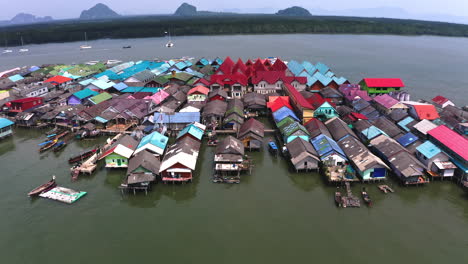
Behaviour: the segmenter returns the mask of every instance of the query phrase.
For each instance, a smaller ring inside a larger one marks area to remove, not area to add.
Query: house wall
[[[115,153],[109,155],[105,157],[106,166],[104,167],[109,168],[127,168],[128,166],[128,159]]]
[[[314,112],[314,117],[324,119],[320,121],[325,121],[325,119],[330,119],[334,117],[337,117],[338,115],[337,111],[334,108],[330,107],[318,107]]]
[[[12,135],[13,131],[12,130],[12,126],[8,126],[8,127],[1,128],[0,131],[0,138],[6,137]]]
[[[207,96],[203,94],[191,94],[190,96],[189,94],[187,98],[188,102],[202,102],[206,100],[207,98]]]
[[[40,88],[28,93],[27,93],[25,97],[37,97],[47,94],[49,90],[48,91],[48,87],[45,86],[45,87]]]
[[[416,151],[415,156],[425,165],[427,170],[431,170],[432,166],[433,163],[438,161],[442,162],[445,161],[449,161],[449,157],[446,155],[442,153],[440,153],[436,155],[430,159],[427,159],[423,154],[418,151]]]
[[[310,86],[309,90],[312,91],[319,91],[324,88],[324,85],[322,84],[318,81],[317,82]]]
[[[344,164],[348,161],[340,156],[334,153],[331,154],[329,154],[322,157],[322,162],[327,165],[330,166],[335,166],[339,165]]]
[[[296,170],[317,170],[318,168],[318,161],[312,157],[309,156],[300,161],[295,164],[293,164]]]
[[[68,105],[76,105],[81,104],[81,100],[75,96],[73,94],[68,100]]]

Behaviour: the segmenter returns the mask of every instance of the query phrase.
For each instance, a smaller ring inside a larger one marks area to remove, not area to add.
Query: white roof
[[[184,108],[179,111],[180,112],[200,112],[200,109],[197,108],[192,106],[188,106]]]
[[[194,122],[193,125],[203,130],[204,132],[206,130],[206,126],[200,123],[196,122]]]
[[[130,158],[132,155],[134,151],[132,149],[128,148],[123,145],[119,144],[114,150],[113,152],[117,154],[126,158]]]
[[[414,128],[421,132],[423,134],[427,134],[427,132],[439,126],[430,121],[426,119],[425,119],[414,125]]]
[[[196,155],[191,155],[184,152],[179,152],[170,158],[166,160],[163,160],[160,167],[160,173],[168,169],[174,165],[178,163],[179,163],[188,168],[192,170],[195,170],[198,154],[199,153],[193,153]]]
[[[141,147],[135,150],[134,154],[136,154],[142,151],[143,150],[147,150],[151,152],[156,153],[160,155],[162,155],[164,151],[164,150],[148,142],[148,143]]]

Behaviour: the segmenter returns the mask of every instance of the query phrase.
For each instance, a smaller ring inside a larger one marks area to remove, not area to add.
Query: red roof
[[[296,81],[302,84],[306,84],[307,82],[307,77],[302,77],[286,76],[284,72],[285,71],[261,71],[256,73],[256,74],[252,79],[252,84],[257,84],[262,81],[264,81],[270,84],[274,84],[280,80],[284,82],[282,83],[290,84],[294,81]]]
[[[328,102],[332,107],[336,107],[336,105],[330,101],[332,100],[330,99],[326,99],[322,97],[319,93],[313,93],[310,98],[305,99],[313,106],[313,109],[317,109],[318,108],[323,104],[326,102]]]
[[[444,125],[442,125],[429,131],[428,130],[428,134],[447,147],[457,154],[466,161],[468,160],[468,140],[459,134],[450,129]]]
[[[41,100],[44,98],[40,97],[26,97],[28,98],[23,98],[10,101],[10,103],[24,103],[31,102],[37,100]]]
[[[245,63],[246,66],[252,66],[253,64],[253,63],[249,58]]]
[[[69,81],[73,80],[73,79],[66,77],[58,75],[53,77],[52,77],[44,81],[44,82],[49,83],[51,83],[55,85],[61,84]]]
[[[290,109],[292,109],[292,107],[289,102],[289,97],[287,96],[276,96],[278,97],[270,98],[270,100],[267,104],[267,107],[271,109],[272,112],[275,112],[281,108],[285,106],[289,108]]]
[[[218,69],[217,72],[222,72],[222,74],[231,74],[234,66],[235,64],[229,56],[228,56],[221,65]]]
[[[253,69],[258,72],[259,71],[268,71],[268,70],[265,66],[260,59],[257,59],[257,60],[253,66]]]
[[[417,114],[419,119],[424,120],[422,119],[433,120],[437,119],[440,117],[434,105],[413,105],[413,107],[415,110],[416,114]]]
[[[439,95],[439,96],[434,97],[434,98],[431,100],[435,103],[439,105],[441,105],[447,102],[448,101],[450,100],[444,97]]]
[[[195,84],[201,83],[201,84],[209,86],[210,84],[211,83],[207,80],[203,78],[201,79],[199,79]]]
[[[190,90],[189,89],[188,95],[190,95],[196,93],[200,93],[205,95],[209,95],[208,94],[210,90],[206,87],[202,86],[197,86],[195,87]]]
[[[403,87],[405,86],[403,82],[400,78],[364,78],[363,80],[369,88],[370,87]]]
[[[368,120],[368,118],[364,115],[360,113],[355,112],[351,112],[348,116],[351,120],[356,121],[361,119],[362,120]]]
[[[297,91],[296,88],[289,84],[284,84],[290,95],[291,96],[293,97],[295,102],[300,106],[303,108],[310,109],[314,109],[314,108],[302,95],[302,94]]]
[[[239,58],[235,65],[234,66],[232,70],[232,73],[238,73],[236,72],[240,73],[245,74],[245,73],[247,69],[247,67],[240,58]]]
[[[272,66],[270,70],[275,71],[283,71],[283,72],[287,70],[288,69],[287,65],[281,60],[279,59],[278,58]]]
[[[247,86],[248,85],[248,81],[246,76],[238,73],[234,74],[213,75],[211,77],[210,85],[216,83],[222,86],[226,84],[232,85],[238,83],[242,85]]]

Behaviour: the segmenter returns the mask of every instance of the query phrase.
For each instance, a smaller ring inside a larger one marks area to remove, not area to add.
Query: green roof
[[[98,104],[105,101],[112,99],[112,95],[108,93],[104,92],[99,94],[95,96],[94,96],[89,99],[93,104]]]
[[[168,83],[169,81],[167,77],[168,76],[158,76],[153,79],[153,80],[158,83],[163,85]]]
[[[233,113],[237,113],[239,116],[243,117],[244,115],[243,110],[240,109],[236,107],[232,107],[234,108],[229,109],[225,114],[226,117],[231,114]]]

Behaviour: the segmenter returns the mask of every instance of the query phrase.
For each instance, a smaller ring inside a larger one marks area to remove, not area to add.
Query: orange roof
[[[73,80],[70,78],[58,75],[53,77],[52,77],[44,81],[44,82],[49,83],[51,83],[55,85],[61,84]]]
[[[196,93],[202,93],[200,94],[208,95],[208,94],[210,90],[206,87],[200,85],[195,87],[190,90],[189,89],[188,95],[190,95]]]
[[[425,119],[430,120],[434,120],[439,118],[440,117],[434,105],[413,105],[413,107],[419,119],[423,120]]]

